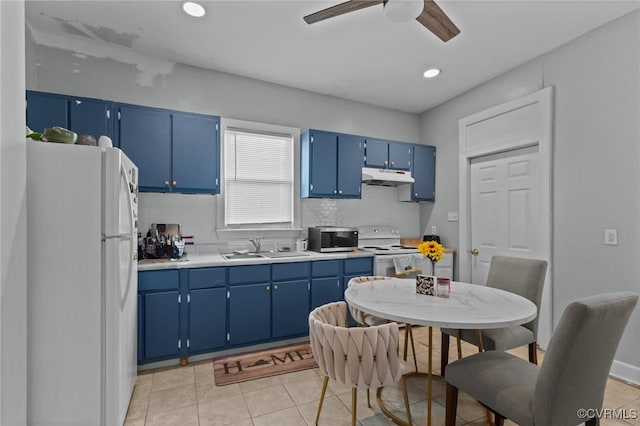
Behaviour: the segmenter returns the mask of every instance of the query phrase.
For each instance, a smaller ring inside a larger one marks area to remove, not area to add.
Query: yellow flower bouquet
[[[428,258],[432,263],[432,274],[435,275],[435,263],[440,260],[445,256],[444,247],[439,243],[435,241],[426,241],[418,244],[417,250],[421,253],[423,257]]]

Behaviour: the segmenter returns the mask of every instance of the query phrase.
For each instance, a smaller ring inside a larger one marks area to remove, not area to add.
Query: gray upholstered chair
[[[378,317],[362,311],[351,305],[348,305],[349,311],[356,322],[361,326],[372,326],[384,324],[391,322],[390,320]],[[411,324],[404,324],[405,333],[403,354],[403,358],[406,362],[408,354],[408,344],[410,341],[413,354],[415,371],[418,371],[417,362],[417,358],[415,350],[415,346]],[[353,278],[348,283],[348,287],[362,283],[379,280],[389,279],[391,277],[383,276],[362,276]]]
[[[496,413],[496,424],[501,426],[505,417],[520,425],[560,425],[564,426],[577,425],[586,421],[587,426],[598,425],[598,418],[588,419],[578,417],[579,409],[601,409],[608,375],[620,340],[632,312],[638,301],[638,295],[631,292],[621,292],[590,297],[571,303],[566,309],[553,335],[541,368],[513,355],[499,351],[483,352],[452,362],[445,371],[446,391],[446,426],[455,425],[458,390],[465,392]]]
[[[547,266],[547,262],[543,260],[518,258],[502,256],[492,256],[486,286],[496,288],[517,294],[526,298],[535,304],[539,311]],[[481,335],[483,349],[504,351],[521,346],[529,345],[529,361],[537,365],[537,347],[536,348],[539,315],[527,324],[503,328],[482,330]],[[441,346],[441,371],[443,373],[448,362],[450,336],[458,336],[458,359],[461,354],[460,339],[479,346],[476,330],[442,329]]]
[[[406,383],[403,375],[411,371],[411,366],[399,358],[398,351],[399,330],[397,323],[391,323],[367,327],[347,327],[347,307],[345,302],[336,302],[320,306],[309,313],[309,333],[312,351],[319,368],[324,375],[324,379],[315,424],[318,424],[329,378],[333,379],[352,388],[352,425],[356,425],[357,389],[377,389],[379,399],[382,387],[401,382],[408,423],[412,424]]]

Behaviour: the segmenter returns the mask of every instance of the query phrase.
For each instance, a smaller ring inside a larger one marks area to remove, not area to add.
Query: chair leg
[[[441,335],[441,376],[444,376],[445,367],[446,367],[448,363],[448,359],[450,339],[449,335],[443,332]]]
[[[357,420],[356,421],[357,397],[357,388],[353,387],[355,388],[352,388],[352,426],[356,426]]]
[[[537,356],[537,346],[536,342],[534,342],[529,344],[528,348],[529,352],[529,361],[534,364],[538,365]]]
[[[367,388],[367,400],[368,408],[371,408],[370,399],[370,390],[371,389]]]
[[[455,426],[456,420],[457,409],[458,397],[458,389],[454,386],[446,382],[446,411],[445,426]]]
[[[408,394],[406,380],[404,376],[401,377],[401,382],[403,393],[406,412],[407,418],[407,422],[410,426],[412,423],[412,421],[410,408]]]
[[[315,423],[316,426],[318,425],[320,415],[323,404],[324,399],[328,383],[329,378],[330,377],[326,376],[324,378],[323,385],[319,402],[319,404],[316,418]]]
[[[458,359],[461,359],[462,357],[461,338],[461,330],[459,329],[458,328],[456,337],[457,347],[457,351]]]
[[[414,366],[416,373],[418,370],[417,361],[417,357],[416,355],[414,339],[411,324],[406,324],[405,327],[408,327],[408,332],[410,339],[411,347],[413,355],[414,361]]]
[[[495,415],[495,422],[496,426],[503,426],[504,424],[505,417],[504,417],[498,413],[494,413]]]
[[[403,352],[403,360],[406,361],[407,359],[408,352],[409,334],[409,325],[405,323],[404,347]]]

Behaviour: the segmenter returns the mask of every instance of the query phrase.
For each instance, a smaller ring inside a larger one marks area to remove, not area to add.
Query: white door
[[[470,188],[471,266],[471,279],[473,283],[485,284],[491,259],[495,255],[530,258],[544,258],[546,237],[542,231],[540,193],[539,158],[538,145],[534,146],[471,159],[470,178]]]
[[[546,281],[539,314],[538,343],[544,350],[551,336],[552,308],[551,207],[552,87],[547,87],[536,92],[474,114],[459,121],[459,168],[460,200],[459,280],[485,284],[491,257],[496,254],[547,260],[548,264]]]

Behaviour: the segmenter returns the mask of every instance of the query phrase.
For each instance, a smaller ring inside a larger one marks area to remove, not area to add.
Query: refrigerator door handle
[[[131,255],[129,257],[129,270],[126,287],[121,298],[121,309],[123,309],[127,302],[127,300],[130,290],[133,275],[134,265],[134,253],[137,254],[137,251],[133,241],[137,242],[133,208],[134,208],[131,198],[131,194],[127,192],[124,194],[120,194],[126,196],[128,203],[128,211],[130,218],[130,228],[128,233],[120,234],[120,238],[128,241]],[[120,174],[125,183],[126,183],[125,188],[129,188],[131,183],[128,178],[127,171],[121,162],[120,169]]]

